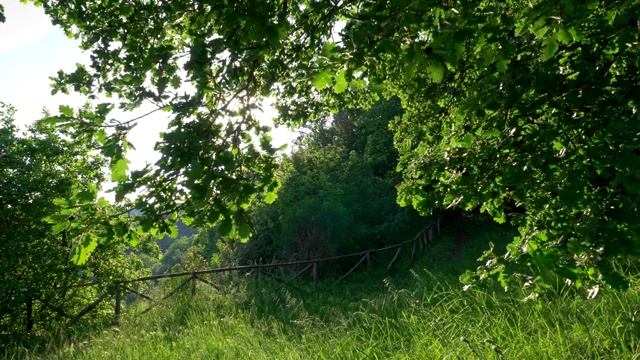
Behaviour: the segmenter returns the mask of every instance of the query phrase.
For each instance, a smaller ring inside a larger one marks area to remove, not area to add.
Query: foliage
[[[101,169],[104,164],[104,158],[92,154],[91,148],[69,140],[49,126],[38,124],[29,128],[28,132],[20,134],[13,121],[15,110],[11,106],[0,104],[0,312],[0,330],[1,334],[23,333],[26,326],[25,303],[32,301],[36,329],[54,329],[64,318],[61,314],[73,315],[95,299],[96,291],[104,291],[105,285],[90,288],[74,287],[79,284],[96,281],[129,277],[139,272],[141,265],[135,258],[124,254],[125,246],[121,241],[109,241],[99,233],[94,234],[98,239],[91,249],[94,255],[90,259],[82,261],[72,261],[79,253],[72,249],[78,245],[62,226],[50,224],[50,216],[58,211],[58,204],[69,199],[82,200],[91,192],[98,192],[104,177]],[[66,222],[79,222],[74,212],[66,213]]]
[[[176,236],[172,237],[168,235],[164,236],[156,241],[161,251],[164,252],[169,248],[176,239],[183,237],[189,237],[193,235],[198,233],[198,230],[187,226],[182,220],[178,219],[175,225],[177,230],[176,232]]]
[[[201,270],[210,268],[212,259],[215,253],[219,251],[217,244],[220,238],[215,227],[205,227],[196,233],[191,229],[191,236],[182,236],[175,240],[171,244],[162,255],[158,262],[148,267],[154,274],[167,273],[172,272],[174,268],[190,270]]]
[[[364,250],[397,243],[410,237],[424,228],[426,220],[411,209],[403,209],[397,205],[395,185],[401,180],[395,169],[397,162],[397,153],[393,147],[393,135],[388,129],[388,124],[393,118],[403,113],[397,98],[389,101],[380,101],[367,111],[355,110],[346,110],[307,126],[308,130],[295,141],[297,145],[290,155],[283,157],[278,174],[282,184],[278,192],[278,197],[272,204],[258,203],[253,213],[258,234],[250,243],[236,246],[232,256],[240,263],[271,261],[274,257],[280,260],[296,260],[318,258]]]
[[[198,247],[198,254],[204,258],[208,262],[210,262],[214,255],[218,250],[217,243],[221,240],[220,236],[215,227],[208,226],[200,230],[197,234],[193,235],[193,246]]]
[[[154,274],[167,273],[171,272],[173,268],[177,265],[182,265],[183,259],[188,250],[192,245],[192,241],[191,237],[180,237],[172,243],[170,247],[167,250],[162,256],[159,263],[151,269]]]
[[[137,188],[147,189],[135,205],[148,214],[182,211],[197,223],[220,221],[219,232],[245,238],[251,234],[246,208],[255,194],[276,191],[274,151],[253,112],[265,96],[276,96],[281,122],[294,126],[348,106],[372,104],[380,95],[400,97],[406,112],[393,126],[404,181],[399,188],[399,201],[426,214],[436,207],[480,208],[498,221],[519,224],[521,232],[504,257],[494,258],[477,275],[498,274],[506,287],[509,274],[503,263],[513,261],[549,269],[579,286],[593,289],[603,282],[624,287],[625,281],[611,266],[611,259],[637,256],[639,233],[638,123],[637,101],[640,3],[629,0],[585,1],[463,0],[453,3],[425,0],[363,1],[283,1],[246,0],[233,3],[178,0],[158,3],[130,0],[117,2],[40,2],[54,22],[82,41],[82,47],[92,52],[92,63],[71,73],[60,72],[53,85],[56,92],[71,89],[92,95],[98,92],[122,96],[124,109],[134,107],[147,99],[175,117],[158,147],[164,157],[154,167],[126,174],[126,134],[135,121],[113,122],[115,131],[105,133],[105,114],[111,105],[100,105],[93,120],[76,116],[67,109],[56,119],[101,142],[103,152],[111,158],[113,178],[120,181],[118,199]],[[522,209],[521,215],[509,215],[514,206]],[[543,279],[530,279],[543,287]]]
[[[508,286],[512,270],[504,267],[504,262],[511,261],[551,271],[595,295],[602,281],[617,287],[627,286],[625,280],[611,265],[611,259],[638,256],[639,216],[640,155],[638,101],[633,88],[638,84],[640,4],[628,1],[554,2],[508,2],[462,3],[454,9],[434,8],[425,17],[439,27],[423,26],[424,37],[406,45],[399,37],[391,40],[397,55],[385,66],[390,92],[401,97],[406,110],[404,118],[394,123],[396,145],[401,153],[400,166],[405,180],[399,190],[399,201],[425,212],[434,206],[476,208],[488,213],[498,222],[508,221],[519,226],[520,233],[501,258],[488,251],[487,266],[476,271],[479,278],[498,273],[503,286]],[[537,293],[547,286],[543,278],[525,277]],[[415,74],[407,74],[406,60],[415,70]],[[373,56],[383,56],[387,51],[382,49]],[[408,11],[405,19],[418,12]]]

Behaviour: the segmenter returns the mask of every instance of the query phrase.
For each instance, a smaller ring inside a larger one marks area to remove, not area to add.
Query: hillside
[[[549,293],[543,302],[523,301],[523,292],[516,288],[507,294],[477,287],[464,291],[456,277],[483,252],[483,245],[490,240],[498,244],[508,241],[514,233],[510,228],[476,221],[472,218],[452,217],[436,245],[414,264],[402,260],[390,273],[377,266],[371,272],[359,271],[335,287],[331,286],[333,279],[323,279],[315,289],[310,282],[302,280],[284,288],[263,278],[260,282],[246,281],[217,291],[200,284],[195,299],[187,291],[143,315],[122,317],[119,325],[79,329],[62,346],[52,343],[40,349],[48,352],[37,357],[44,359],[380,359],[432,359],[455,358],[473,359],[594,358],[630,358],[638,355],[638,328],[632,312],[640,306],[638,285],[625,292],[604,291],[595,299],[587,300],[583,294],[567,292]],[[13,350],[8,358],[26,358],[27,353]],[[135,305],[127,309],[129,313],[136,309]],[[466,231],[461,238],[460,227]]]

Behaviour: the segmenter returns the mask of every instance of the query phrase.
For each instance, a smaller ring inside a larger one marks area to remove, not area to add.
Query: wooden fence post
[[[367,267],[367,271],[370,272],[371,268],[371,256],[370,251],[367,251],[366,255]]]
[[[429,229],[428,227],[423,233],[422,236],[423,249],[427,247],[428,245],[428,240],[427,236]]]
[[[196,292],[196,286],[197,274],[194,272],[193,271],[192,278],[192,284],[191,293],[192,297],[195,296]]]
[[[32,297],[28,294],[26,305],[27,320],[26,329],[28,333],[32,331],[34,323],[33,320],[33,301]]]
[[[115,286],[116,291],[115,304],[115,315],[117,319],[120,316],[121,312],[121,283],[116,281]]]
[[[313,264],[312,273],[314,286],[317,286],[318,271],[317,262],[314,262]]]
[[[259,276],[260,271],[258,267],[257,269],[253,269],[256,270],[252,272],[253,274],[252,278],[253,280],[253,285],[257,287]]]

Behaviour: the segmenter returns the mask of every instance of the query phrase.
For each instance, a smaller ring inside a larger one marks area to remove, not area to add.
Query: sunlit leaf
[[[338,74],[335,78],[335,82],[336,82],[333,88],[335,93],[339,94],[343,92],[347,89],[348,85],[347,81],[345,80],[345,76],[344,71],[342,71],[338,73]]]
[[[70,106],[64,105],[60,105],[59,108],[60,113],[65,116],[69,117],[73,117],[74,115],[74,111]]]
[[[444,73],[445,69],[443,65],[439,63],[435,63],[428,66],[427,69],[432,79],[435,83],[440,83],[443,81],[444,77]]]
[[[321,90],[330,85],[331,84],[333,75],[332,74],[329,70],[325,70],[315,75],[312,81],[312,82],[314,86],[317,90]]]
[[[126,158],[122,158],[116,162],[111,166],[111,180],[118,182],[126,181],[128,179],[127,172],[130,161]]]
[[[77,265],[81,265],[85,263],[88,259],[90,255],[96,248],[98,244],[97,238],[92,234],[85,234],[82,238],[80,242],[73,247],[70,254],[70,260]]]

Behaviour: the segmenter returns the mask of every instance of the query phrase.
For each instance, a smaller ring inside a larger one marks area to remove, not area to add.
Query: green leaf
[[[443,81],[445,68],[444,67],[441,63],[435,63],[428,66],[427,69],[432,79],[435,83],[440,83]]]
[[[466,134],[463,138],[461,142],[461,145],[468,147],[474,142],[474,136],[471,134]]]
[[[557,32],[557,36],[558,40],[565,44],[569,44],[574,40],[572,35],[567,31],[565,29],[561,29]]]
[[[88,190],[84,191],[82,191],[77,193],[75,197],[77,199],[84,203],[93,201],[95,198],[95,193],[92,192]]]
[[[83,191],[78,192],[74,197],[82,202],[90,202],[96,199],[98,193],[96,185],[91,183],[87,183],[87,189]]]
[[[344,71],[342,71],[338,73],[338,74],[335,78],[335,84],[333,88],[335,93],[339,94],[343,92],[347,89],[348,85],[347,81],[345,79],[345,75]]]
[[[222,237],[227,236],[228,236],[233,228],[232,220],[230,218],[226,217],[221,221],[219,226],[218,227],[218,231]]]
[[[384,84],[375,83],[371,82],[373,83],[369,83],[369,90],[376,93],[380,93],[384,91],[385,89],[385,88]]]
[[[53,204],[62,207],[69,207],[70,205],[68,201],[69,200],[58,198],[52,200]]]
[[[412,79],[415,75],[417,68],[417,63],[415,62],[412,62],[408,63],[404,70],[404,74],[407,79]]]
[[[42,119],[38,120],[39,123],[46,125],[56,125],[60,123],[68,122],[70,120],[66,117],[56,116],[49,116]]]
[[[103,197],[102,197],[97,200],[97,205],[101,207],[106,207],[110,205],[109,201],[107,200]]]
[[[582,32],[578,29],[574,28],[570,28],[568,31],[572,37],[574,41],[581,41],[583,37],[583,36]]]
[[[134,11],[134,7],[130,5],[124,4],[120,6],[120,10],[123,16],[130,16]]]
[[[96,140],[100,145],[104,145],[107,141],[108,140],[106,132],[102,129],[101,129],[97,131],[95,135],[96,136]]]
[[[68,227],[69,223],[65,221],[65,222],[60,223],[56,224],[52,227],[52,232],[54,235],[59,233],[63,231]]]
[[[332,42],[325,42],[323,45],[322,54],[327,57],[332,57],[334,49],[336,48],[336,44]]]
[[[83,237],[81,242],[72,248],[70,255],[70,258],[72,262],[78,265],[84,264],[88,259],[90,255],[96,248],[98,244],[97,238],[91,234],[85,234]]]
[[[125,181],[129,178],[126,173],[128,169],[129,159],[123,158],[114,163],[111,167],[111,180],[117,182],[121,182]]]
[[[277,198],[277,193],[275,192],[267,192],[265,196],[265,202],[268,204],[272,204]]]
[[[539,28],[534,32],[537,38],[542,38],[547,32],[549,28],[548,26],[543,26]]]
[[[137,232],[135,231],[130,231],[127,233],[128,245],[132,247],[136,247],[139,243],[139,237]],[[177,230],[176,232],[176,238],[177,236]]]
[[[502,211],[497,211],[492,214],[494,221],[495,221],[500,224],[504,224],[506,221],[506,214]]]
[[[554,56],[558,49],[558,43],[555,37],[548,37],[544,42],[545,45],[543,49],[543,60],[546,61],[550,59]]]
[[[501,133],[500,131],[496,129],[493,129],[482,133],[482,137],[488,138],[492,138],[499,137]]]
[[[65,116],[69,117],[73,117],[74,115],[74,110],[70,107],[66,105],[60,105],[59,108],[60,113]]]
[[[178,236],[178,229],[176,225],[174,224],[170,224],[168,228],[169,232],[169,236],[172,238],[177,238]]]
[[[332,81],[332,74],[329,70],[325,70],[315,75],[312,81],[312,82],[314,86],[317,90],[321,90],[330,85]]]
[[[508,59],[500,59],[496,64],[496,66],[499,72],[504,73],[507,71],[508,65],[510,62],[510,60]]]
[[[237,234],[238,236],[240,241],[245,242],[250,239],[251,233],[251,228],[250,226],[247,222],[243,221],[236,225],[237,227]]]

